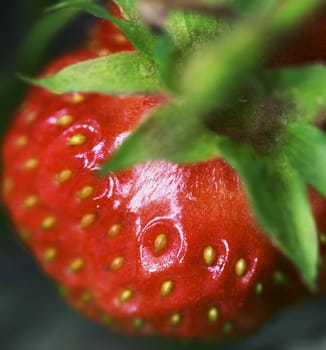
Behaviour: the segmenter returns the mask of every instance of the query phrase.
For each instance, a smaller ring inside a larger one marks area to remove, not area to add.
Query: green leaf
[[[183,12],[179,11],[172,11],[169,16],[166,29],[174,45],[175,49],[182,49],[186,47],[191,44],[190,37],[186,23],[185,19],[185,15]]]
[[[105,8],[101,6],[96,4],[91,0],[65,0],[51,7],[50,10],[57,10],[69,7],[81,10],[99,18],[107,20],[113,23],[125,34],[128,39],[134,46],[138,51],[152,58],[155,44],[156,38],[141,22],[134,20],[122,20],[115,17],[109,14]]]
[[[256,17],[258,13],[260,15],[267,13],[277,2],[277,0],[245,0],[247,1],[241,0],[226,0],[226,3],[238,10],[241,13],[250,14],[254,13]]]
[[[212,159],[218,155],[216,145],[216,135],[205,128],[205,127],[189,110],[185,109],[183,105],[175,105],[171,104],[157,109],[151,112],[140,126],[124,141],[122,145],[109,161],[102,168],[102,173],[128,168],[138,163],[156,159],[165,159],[176,162],[183,163],[190,163]]]
[[[272,93],[286,103],[291,109],[291,118],[300,121],[306,122],[313,121],[323,109],[326,109],[326,66],[322,65],[315,65],[313,66],[306,66],[298,68],[290,68],[273,70],[267,72],[266,76],[273,89]]]
[[[208,112],[213,108],[220,105],[234,93],[236,88],[241,88],[244,81],[250,77],[253,70],[259,63],[263,54],[263,50],[262,39],[259,32],[251,25],[245,24],[241,24],[231,34],[224,36],[222,40],[205,45],[201,51],[191,55],[189,59],[186,63],[183,76],[180,80],[180,91],[182,91],[188,103],[199,113],[204,113]]]
[[[39,79],[25,79],[28,81],[57,93],[64,93],[74,91],[94,92],[112,94],[118,94],[153,93],[164,91],[164,87],[161,82],[159,71],[155,63],[139,53],[123,52],[103,57],[85,61],[69,66],[54,75]]]
[[[277,2],[277,6],[265,16],[260,16],[256,19],[246,20],[238,24],[230,34],[224,35],[222,39],[208,44],[189,58],[180,84],[180,88],[188,102],[199,113],[205,114],[232,95],[247,82],[258,69],[262,69],[270,51],[274,44],[291,29],[302,21],[317,5],[322,3],[322,0],[298,0],[294,1]]]
[[[284,145],[284,149],[292,165],[301,175],[305,181],[317,189],[321,193],[326,197],[326,136],[324,132],[317,128],[309,125],[301,124],[291,124],[288,128],[286,142]]]
[[[188,13],[184,15],[185,22],[188,32],[190,38],[192,42],[196,43],[196,42],[201,44],[207,41],[216,39],[220,35],[231,30],[231,23],[227,21],[222,18],[216,18],[213,16],[204,15],[195,13]]]
[[[179,11],[172,11],[169,17],[167,25],[167,30],[173,42],[176,49],[181,51],[189,48],[193,48],[210,40],[216,39],[218,35],[229,29],[230,31],[230,25],[224,21],[211,16],[204,15],[196,13],[192,13]]]
[[[313,287],[316,281],[318,262],[318,244],[316,228],[310,207],[305,185],[300,176],[290,164],[286,156],[277,150],[267,155],[261,155],[254,151],[250,145],[238,144],[228,139],[222,139],[219,143],[219,150],[228,162],[237,170],[241,177],[249,196],[250,201],[259,222],[270,237],[275,243],[297,267],[308,284]]]
[[[119,7],[123,14],[126,19],[133,20],[137,20],[138,18],[138,12],[136,4],[136,0],[114,0],[114,1]]]
[[[190,52],[197,48],[205,42],[216,38],[223,28],[220,24],[222,22],[210,16],[205,16],[203,15],[179,11],[171,11],[167,23],[166,30],[157,41],[155,46],[154,57],[160,68],[162,77],[171,90],[177,90],[178,82],[180,75],[180,71],[183,69],[184,57],[188,57]]]
[[[171,70],[173,63],[174,50],[172,41],[168,33],[164,33],[166,34],[161,35],[159,39],[157,40],[154,53],[154,59],[157,64],[159,68],[162,80],[170,90],[174,90],[174,85],[172,81],[172,77]]]
[[[276,11],[270,11],[272,15],[269,18],[271,28],[275,35],[279,35],[281,36],[290,32],[297,26],[301,24],[304,19],[314,12],[318,7],[325,4],[325,0],[299,0],[293,1],[278,1],[273,9]]]

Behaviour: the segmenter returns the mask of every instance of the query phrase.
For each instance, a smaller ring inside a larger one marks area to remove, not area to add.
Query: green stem
[[[186,66],[181,86],[187,101],[198,114],[204,114],[209,112],[217,105],[223,104],[228,97],[234,95],[234,91],[240,87],[252,74],[254,70],[262,67],[273,47],[319,5],[323,3],[323,0],[280,0],[272,11],[265,16],[258,18],[254,24],[253,18],[238,25],[235,30],[218,42],[211,43],[202,48],[201,52],[191,57]]]
[[[282,34],[292,30],[295,27],[305,18],[310,14],[320,5],[324,3],[324,0],[290,0],[284,1],[279,1],[279,6],[271,17],[270,26],[273,32],[277,35],[282,35]]]

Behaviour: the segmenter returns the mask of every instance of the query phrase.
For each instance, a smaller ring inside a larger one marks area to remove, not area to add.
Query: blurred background
[[[193,343],[153,338],[148,339],[127,337],[119,334],[111,333],[106,329],[85,319],[66,306],[57,293],[56,288],[41,272],[29,254],[15,237],[13,228],[3,207],[0,216],[0,350],[79,350],[136,349],[212,349],[237,350],[326,350],[326,300],[318,300],[294,308],[272,320],[256,334],[237,344],[219,345],[201,343]],[[93,20],[86,16],[78,16],[74,13],[68,12],[61,16],[55,15],[44,17],[44,8],[56,2],[48,0],[12,0],[3,6],[0,15],[0,126],[1,140],[12,115],[12,112],[22,98],[26,86],[15,77],[17,72],[29,75],[35,74],[53,57],[80,43],[84,37]]]

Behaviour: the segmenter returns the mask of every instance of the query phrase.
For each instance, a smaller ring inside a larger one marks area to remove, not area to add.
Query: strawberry
[[[98,52],[100,56],[107,55],[107,54],[122,51],[134,51],[135,49],[127,39],[125,35],[112,23],[105,20],[98,20],[95,24],[91,31],[88,44],[89,48]],[[111,14],[120,19],[124,18],[123,17],[119,8],[111,3],[108,4],[107,9]]]
[[[147,110],[159,103],[159,99],[144,97],[119,98],[93,94],[55,96],[34,87],[27,98],[5,142],[5,199],[20,233],[47,273],[65,287],[68,299],[81,311],[98,321],[112,322],[116,328],[177,336],[208,337],[224,337],[226,329],[233,335],[243,334],[261,323],[262,319],[289,301],[293,301],[306,293],[292,268],[263,235],[252,217],[246,196],[235,172],[222,160],[190,166],[180,166],[167,162],[153,162],[104,178],[99,178],[94,171],[139,121]],[[48,71],[54,71],[69,62],[85,59],[86,53],[77,52],[55,62]],[[324,206],[316,200],[316,214]]]
[[[291,264],[267,238],[253,216],[247,196],[237,173],[221,158],[189,165],[180,165],[167,161],[152,161],[112,174],[100,177],[97,171],[108,160],[123,141],[139,124],[150,110],[165,102],[164,97],[137,95],[130,97],[116,97],[92,93],[74,93],[55,95],[40,88],[31,88],[4,142],[4,177],[3,196],[20,236],[48,274],[62,286],[60,290],[70,304],[92,319],[128,333],[158,334],[166,336],[223,340],[249,334],[266,319],[285,306],[307,297],[310,293]],[[121,33],[111,25],[101,22],[94,31],[94,39],[90,49],[73,52],[54,61],[42,75],[48,76],[71,64],[120,50],[133,50],[132,46],[122,38]],[[310,197],[319,229],[322,254],[326,259],[325,230],[326,201],[311,189]],[[324,264],[320,267],[319,285],[326,290],[326,269]]]

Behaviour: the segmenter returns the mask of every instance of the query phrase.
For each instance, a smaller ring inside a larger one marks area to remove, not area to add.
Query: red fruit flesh
[[[121,172],[100,177],[97,172],[102,163],[109,158],[125,138],[141,121],[147,112],[162,102],[162,98],[138,96],[120,98],[95,94],[76,94],[54,95],[39,88],[32,88],[7,136],[4,147],[4,181],[3,196],[21,236],[48,274],[63,286],[67,301],[90,318],[130,333],[150,333],[176,337],[224,339],[249,333],[279,309],[309,294],[291,264],[278,252],[261,231],[253,217],[247,198],[237,174],[221,159],[199,164],[183,166],[164,161],[149,162]],[[111,43],[110,35],[118,30],[101,22],[97,27],[92,50],[79,51],[61,58],[50,65],[45,74],[54,73],[69,64],[98,56],[100,52],[132,48],[129,43],[119,47]],[[311,192],[311,200],[320,231],[326,232],[326,202],[319,195]],[[326,264],[322,264],[320,274],[320,286],[326,290]],[[325,236],[320,234],[322,254],[326,258]]]

